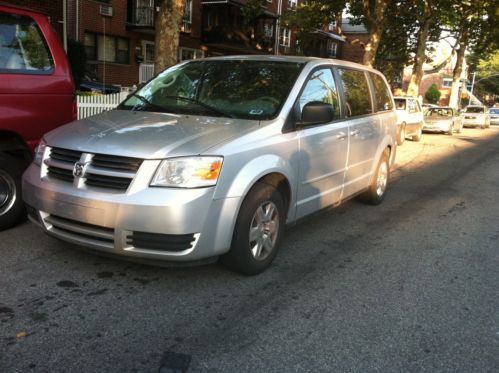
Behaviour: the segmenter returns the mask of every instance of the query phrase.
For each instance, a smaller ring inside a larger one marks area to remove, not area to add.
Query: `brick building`
[[[295,7],[303,0],[267,0],[264,9],[249,22],[243,15],[243,8],[248,0],[186,0],[185,16],[182,23],[177,61],[208,56],[242,54],[273,54],[286,55],[301,54],[324,57],[341,57],[341,52],[348,55],[347,48],[339,46],[345,41],[335,33],[335,25],[316,31],[313,42],[306,48],[300,48],[294,32],[280,23],[279,18],[287,9]],[[158,9],[158,0],[65,0],[67,5],[67,38],[84,42],[87,58],[87,71],[98,80],[108,84],[118,84],[124,86],[131,86],[148,80],[153,75],[155,26]],[[62,38],[63,0],[9,0],[14,3],[49,13],[54,25]]]

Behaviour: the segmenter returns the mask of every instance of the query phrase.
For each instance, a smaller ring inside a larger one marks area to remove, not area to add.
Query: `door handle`
[[[350,136],[355,136],[359,135],[360,131],[357,129],[354,130],[350,132]]]

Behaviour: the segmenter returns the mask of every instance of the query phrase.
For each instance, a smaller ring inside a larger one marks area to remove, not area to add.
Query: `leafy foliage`
[[[428,102],[432,104],[437,104],[440,98],[441,94],[436,84],[434,82],[428,89],[425,94],[425,97]]]

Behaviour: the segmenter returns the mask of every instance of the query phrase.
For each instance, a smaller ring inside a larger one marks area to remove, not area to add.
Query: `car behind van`
[[[25,217],[25,211],[21,196],[21,179],[22,173],[32,159],[33,153],[43,134],[61,125],[76,119],[76,107],[73,81],[65,52],[46,15],[10,5],[0,4],[0,230],[11,227]]]
[[[251,56],[233,56],[193,60],[169,68],[127,98],[117,109],[64,126],[47,134],[38,148],[35,159],[24,175],[24,199],[29,207],[30,219],[48,233],[60,239],[104,252],[142,260],[176,262],[198,262],[220,258],[230,269],[247,274],[258,274],[270,265],[282,240],[285,225],[293,225],[298,219],[356,196],[371,204],[379,204],[385,196],[390,172],[396,153],[396,135],[394,103],[385,78],[375,70],[344,61],[297,57]]]
[[[423,111],[418,99],[414,97],[398,96],[394,97],[397,116],[397,141],[398,145],[402,145],[405,141],[406,137],[411,137],[412,140],[417,142],[421,141],[424,122],[424,116]]]

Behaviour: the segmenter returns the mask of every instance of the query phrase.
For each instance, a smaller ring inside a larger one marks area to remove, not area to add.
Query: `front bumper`
[[[47,180],[40,177],[40,167],[32,164],[26,171],[23,177],[23,199],[29,207],[30,219],[41,227],[49,234],[66,241],[108,253],[147,259],[171,261],[197,261],[223,254],[229,250],[240,198],[213,199],[215,187],[194,189],[183,189],[152,187],[136,179],[126,193],[113,193],[97,188],[93,190],[76,188],[70,183],[58,180]]]

